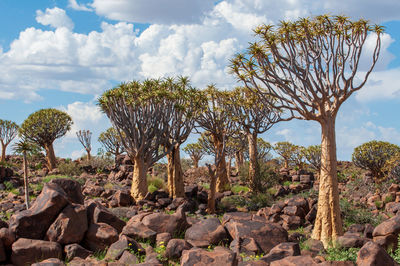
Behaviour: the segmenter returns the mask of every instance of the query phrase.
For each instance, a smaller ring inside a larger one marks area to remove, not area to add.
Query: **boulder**
[[[288,240],[288,235],[287,231],[282,228],[279,224],[264,222],[249,220],[231,220],[225,224],[226,229],[227,229],[232,239],[236,239],[253,238],[262,250],[264,254],[268,253],[273,247]]]
[[[57,179],[53,179],[48,183],[51,184],[55,184],[61,187],[64,191],[67,196],[67,199],[72,203],[84,205],[84,197],[82,193],[82,188],[79,182],[76,181],[71,179],[61,178],[55,178]]]
[[[97,224],[91,224],[88,229],[86,233],[85,237],[83,241],[84,246],[88,248],[90,250],[95,252],[104,250],[112,244],[118,240],[118,233],[116,229],[109,225],[104,223],[99,223]]]
[[[90,251],[75,243],[75,244],[66,245],[64,248],[65,258],[66,261],[70,261],[75,258],[80,258],[85,259],[93,254],[94,253]]]
[[[2,241],[0,239],[0,262],[3,262],[7,260],[6,250],[4,245]]]
[[[271,262],[270,266],[317,266],[320,264],[318,264],[313,260],[311,256],[307,255],[303,256],[289,256],[282,259]]]
[[[0,231],[0,239],[4,246],[7,250],[10,250],[12,245],[16,240],[15,234],[8,228],[1,228]]]
[[[358,236],[357,234],[345,234],[347,235],[340,236],[337,238],[337,242],[341,247],[350,248],[361,248],[367,240]]]
[[[269,253],[261,258],[261,260],[265,262],[270,263],[273,261],[282,259],[289,256],[299,256],[300,254],[300,248],[298,243],[289,242],[285,242],[278,245],[271,249]]]
[[[46,232],[55,219],[61,211],[68,203],[67,196],[62,188],[56,184],[52,183],[44,184],[44,187],[41,193],[32,205],[30,209],[17,213],[11,217],[9,227],[16,236],[18,238],[43,239]]]
[[[26,266],[24,265],[35,263],[35,262],[50,258],[62,258],[62,249],[59,243],[40,240],[28,239],[24,238],[21,238],[14,242],[12,246],[11,262],[16,266]]]
[[[157,234],[156,239],[156,245],[158,246],[162,244],[165,245],[167,245],[169,241],[170,241],[172,237],[170,233],[159,233],[161,234]]]
[[[105,258],[106,260],[110,260],[114,261],[119,259],[126,250],[128,250],[134,252],[144,251],[144,250],[141,245],[131,238],[128,237],[124,235],[121,235],[118,241],[114,242],[108,249]],[[139,252],[142,253],[143,255],[143,252]]]
[[[118,205],[119,206],[121,207],[133,205],[134,201],[129,191],[127,190],[118,190],[115,194],[113,198],[115,199]]]
[[[47,231],[45,239],[53,242],[57,242],[64,245],[81,242],[88,227],[86,208],[82,205],[75,204],[71,204],[66,207],[63,210],[56,219]]]
[[[157,233],[146,226],[141,222],[140,221],[136,221],[135,217],[132,217],[128,222],[126,226],[123,229],[121,234],[125,235],[139,241],[149,241],[154,244],[157,234]]]
[[[193,247],[191,244],[186,241],[182,239],[171,239],[166,246],[165,255],[168,259],[176,259],[180,258],[183,251],[184,250],[188,250],[192,248]]]
[[[393,266],[398,265],[388,254],[384,249],[377,244],[371,241],[365,244],[360,250],[357,255],[357,260],[356,262],[358,266],[367,266],[378,265]]]
[[[218,246],[212,251],[207,251],[199,248],[195,248],[188,250],[184,250],[182,253],[181,262],[181,266],[203,265],[214,266],[220,266],[222,265],[227,266],[231,265],[232,266],[237,265],[237,261],[236,254],[230,250],[223,247]]]
[[[305,217],[305,213],[303,208],[298,206],[287,206],[283,209],[283,213],[290,216],[299,216],[303,218]]]
[[[237,238],[230,242],[230,249],[236,253],[238,254],[242,254],[243,253],[249,255],[254,255],[262,253],[261,249],[257,243],[254,238]]]
[[[122,253],[122,254],[118,262],[119,263],[123,265],[136,265],[138,261],[138,259],[135,255],[130,252],[126,250]],[[110,265],[109,263],[108,265]]]
[[[213,217],[204,220],[200,220],[200,222],[194,224],[186,230],[185,236],[185,240],[189,242],[192,245],[196,247],[207,247],[210,245],[216,245],[218,244],[228,237],[228,235],[225,229],[221,224],[218,218]]]
[[[144,217],[142,220],[142,223],[149,228],[157,233],[169,232],[172,236],[177,233],[182,232],[187,229],[189,225],[186,220],[186,216],[182,209],[183,208],[178,208],[176,212],[170,215],[163,213],[153,213]]]
[[[391,234],[397,235],[400,231],[400,214],[399,216],[395,216],[383,222],[376,227],[373,232],[373,237],[379,236],[383,236]]]
[[[105,207],[98,202],[93,200],[90,201],[86,203],[87,208],[88,220],[89,223],[105,223],[111,226],[117,230],[119,234],[120,233],[126,224],[123,220],[120,219]]]
[[[64,262],[57,258],[49,258],[51,259],[47,259],[37,263],[32,264],[31,266],[63,266],[65,265]]]

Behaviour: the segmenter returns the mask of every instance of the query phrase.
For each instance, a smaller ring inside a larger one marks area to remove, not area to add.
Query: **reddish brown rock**
[[[357,265],[360,266],[370,266],[374,265],[379,266],[377,265],[393,266],[398,265],[388,254],[384,249],[375,243],[371,241],[369,242],[368,242],[362,247],[358,253],[357,260]]]
[[[86,259],[88,257],[94,253],[84,248],[78,244],[69,244],[71,245],[67,245],[64,247],[65,259],[66,261],[70,261],[76,258]]]
[[[89,223],[105,223],[111,226],[116,229],[120,234],[122,230],[126,223],[120,219],[97,201],[91,200],[85,204],[87,208],[88,220]]]
[[[8,228],[1,228],[0,231],[0,239],[4,245],[5,248],[7,249],[11,249],[12,244],[16,241],[16,238],[14,233]]]
[[[228,249],[218,246],[212,251],[207,251],[199,248],[195,248],[188,250],[184,250],[182,253],[181,262],[181,266],[203,265],[212,266],[222,266],[220,265],[228,266],[232,266],[237,265],[236,253],[233,252]]]
[[[62,250],[61,245],[55,242],[51,242],[47,241],[22,238],[19,238],[12,246],[12,250],[11,259],[12,263],[16,266],[26,266],[24,265],[35,263],[35,262],[50,258],[62,258]]]
[[[48,183],[53,184],[55,184],[62,188],[67,196],[67,199],[72,203],[84,205],[84,197],[82,193],[82,188],[78,181],[64,178],[55,178],[57,179],[53,179]]]
[[[63,263],[60,259],[54,258],[49,258],[51,259],[47,259],[37,263],[32,264],[31,266],[63,266],[65,265],[64,262]]]
[[[129,191],[125,190],[119,190],[115,193],[114,198],[119,206],[121,207],[133,205],[134,201]]]
[[[303,208],[298,206],[287,206],[283,209],[283,213],[290,216],[298,216],[303,218],[305,217],[305,213]]]
[[[159,246],[161,244],[167,245],[169,241],[170,241],[172,237],[170,233],[159,233],[161,234],[157,234],[156,239],[156,245]]]
[[[130,252],[126,250],[125,250],[118,261],[118,263],[121,263],[123,265],[132,265],[137,264],[138,260],[136,256]],[[108,265],[110,265],[109,263]]]
[[[84,235],[88,228],[87,215],[85,206],[76,204],[71,204],[64,208],[64,209],[50,227],[47,231],[45,240],[48,240],[53,242],[57,242],[64,245],[75,243],[79,243],[83,240]]]
[[[45,184],[41,193],[33,204],[30,209],[21,212],[12,216],[10,220],[10,224],[9,228],[14,232],[17,238],[42,239],[50,226],[61,211],[68,203],[67,196],[62,188],[55,184]]]
[[[278,245],[271,249],[269,253],[261,258],[261,260],[265,262],[270,263],[273,261],[279,260],[285,257],[292,256],[299,256],[300,254],[300,248],[298,244],[298,243],[289,242],[285,242]]]
[[[140,221],[136,221],[134,217],[132,217],[128,222],[126,226],[123,229],[121,234],[125,235],[132,238],[136,240],[143,241],[141,240],[149,241],[154,244],[157,234],[157,233],[146,226],[141,222]]]
[[[186,230],[185,236],[185,240],[189,242],[192,245],[196,247],[206,247],[210,245],[216,245],[218,244],[228,237],[224,227],[221,224],[218,218],[209,218],[196,223]]]
[[[121,257],[125,250],[129,250],[133,252],[138,252],[144,255],[144,250],[142,246],[134,240],[124,235],[121,235],[118,241],[114,242],[108,249],[106,254],[105,259],[113,261],[117,260]]]
[[[282,259],[271,262],[270,266],[315,266],[320,265],[313,260],[311,256],[289,256]]]
[[[104,250],[112,244],[118,240],[118,232],[114,228],[107,224],[103,223],[100,223],[96,224],[92,224],[90,225],[83,241],[84,246],[88,248],[90,250],[95,252],[98,251]]]
[[[171,239],[166,246],[165,255],[168,259],[176,259],[180,258],[183,251],[184,250],[188,250],[192,248],[192,245],[186,241],[182,239]]]
[[[338,244],[342,247],[349,248],[361,248],[365,243],[365,242],[369,241],[354,234],[350,235],[351,234],[345,234],[347,235],[339,236],[337,239]]]
[[[144,217],[142,220],[142,223],[149,228],[157,233],[161,233],[166,232],[170,233],[172,235],[183,231],[187,229],[189,225],[186,220],[186,216],[182,209],[178,208],[176,212],[170,215],[163,213],[153,213]]]

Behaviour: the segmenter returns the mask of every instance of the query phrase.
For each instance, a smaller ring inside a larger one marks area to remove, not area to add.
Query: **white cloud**
[[[80,11],[93,11],[93,10],[84,4],[79,4],[78,5],[77,0],[68,0],[68,7],[69,7],[75,10]]]
[[[74,24],[70,18],[69,18],[64,10],[57,7],[55,7],[51,9],[47,8],[44,12],[40,10],[36,10],[36,21],[41,24],[46,26],[50,26],[54,28],[59,28],[64,27],[70,30],[72,30],[74,26]]]
[[[116,1],[102,0],[94,0],[91,5],[95,10],[97,14],[102,15],[110,19],[122,21],[141,23],[173,24],[177,24],[200,23],[206,12],[212,10],[215,0],[170,0],[166,1],[152,0],[120,0]]]

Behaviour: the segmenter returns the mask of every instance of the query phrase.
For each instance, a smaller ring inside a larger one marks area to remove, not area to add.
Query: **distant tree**
[[[85,149],[87,153],[87,161],[90,161],[91,157],[91,140],[92,132],[89,131],[91,130],[79,130],[76,134],[80,143],[82,144]]]
[[[372,140],[374,141],[367,142],[355,148],[352,156],[352,160],[355,165],[363,169],[370,170],[375,178],[381,178],[384,174],[383,170],[386,163],[388,161],[395,155],[400,152],[400,147],[394,144],[388,142],[380,141]]]
[[[100,142],[107,152],[111,153],[114,157],[116,159],[118,155],[122,154],[125,150],[123,145],[122,143],[122,139],[118,132],[115,128],[111,127],[104,132],[100,133],[98,140]],[[124,136],[123,132],[120,133]]]
[[[205,153],[205,152],[202,147],[199,143],[192,143],[188,144],[183,148],[184,152],[188,154],[193,162],[194,169],[199,167],[199,161],[204,157]]]
[[[70,129],[73,123],[71,117],[66,113],[62,111],[55,109],[49,108],[51,109],[42,109],[30,115],[22,124],[20,129],[20,133],[27,141],[32,142],[37,144],[45,149],[48,167],[50,171],[56,167],[56,157],[54,152],[53,143],[55,140],[65,135]]]
[[[334,16],[322,15],[311,18],[302,18],[292,22],[284,21],[277,27],[270,25],[261,25],[255,29],[255,33],[259,40],[251,44],[246,53],[237,55],[232,61],[232,70],[247,87],[264,98],[265,102],[283,111],[288,119],[293,118],[316,121],[321,124],[322,142],[320,185],[316,220],[311,238],[321,240],[326,248],[331,245],[343,231],[339,203],[335,130],[335,124],[336,116],[341,105],[356,91],[362,88],[366,82],[379,57],[383,27],[376,25],[370,25],[366,20],[352,21],[342,16]],[[369,67],[365,65],[362,71],[358,71],[364,45],[369,36],[371,41],[376,40],[375,45],[370,45],[371,49],[363,51],[372,51],[372,59]]]
[[[7,147],[11,142],[18,134],[18,129],[19,129],[18,125],[14,122],[7,120],[1,120],[0,118],[0,140],[2,147],[2,152],[0,161],[5,161],[6,157],[6,149]]]
[[[297,168],[299,169],[303,169],[304,167],[305,161],[304,163],[305,157],[305,148],[302,146],[295,145],[295,149],[293,155],[293,161]]]
[[[260,161],[264,162],[270,159],[270,152],[273,148],[273,146],[268,142],[261,138],[257,138],[257,159]],[[249,159],[249,154],[247,149],[244,154],[244,158],[247,160]]]
[[[309,164],[319,173],[321,168],[321,145],[311,145],[304,150],[304,155]]]
[[[296,145],[293,144],[289,142],[279,142],[275,144],[273,148],[276,153],[280,155],[283,159],[284,163],[284,167],[287,168],[289,167],[289,164],[295,160],[294,158],[296,150]]]
[[[197,125],[207,131],[211,141],[215,155],[219,156],[218,160],[214,161],[219,164],[216,167],[216,172],[215,174],[217,179],[216,188],[219,193],[230,189],[230,183],[227,174],[225,154],[224,148],[225,142],[229,136],[233,134],[234,130],[234,124],[230,117],[231,117],[226,107],[227,97],[230,97],[230,92],[218,90],[214,85],[209,85],[203,92],[207,99],[204,105],[203,111],[196,119]]]

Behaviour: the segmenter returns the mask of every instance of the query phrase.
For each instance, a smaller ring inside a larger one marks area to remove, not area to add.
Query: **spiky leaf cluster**
[[[91,140],[92,132],[89,131],[91,130],[79,130],[76,134],[80,143],[81,143],[86,150],[91,151]]]

